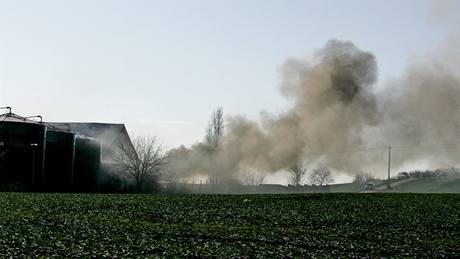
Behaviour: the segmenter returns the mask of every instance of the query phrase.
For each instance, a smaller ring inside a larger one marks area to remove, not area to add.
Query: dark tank
[[[22,190],[26,189],[40,182],[44,171],[44,152],[46,148],[46,126],[33,122],[11,113],[1,119],[0,126],[0,180],[2,189]]]
[[[101,158],[101,144],[97,140],[74,131],[61,129],[49,124],[30,120],[10,112],[0,116],[0,186],[1,190],[22,191],[78,192],[97,192],[97,182]]]

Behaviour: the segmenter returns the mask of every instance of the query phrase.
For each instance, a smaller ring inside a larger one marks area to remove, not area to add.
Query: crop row
[[[296,195],[145,195],[71,194],[0,193],[0,257],[47,256],[89,257],[130,257],[163,256],[167,257],[204,256],[298,257],[313,256],[379,257],[383,256],[436,257],[456,257],[460,255],[460,195],[452,194],[318,194]]]

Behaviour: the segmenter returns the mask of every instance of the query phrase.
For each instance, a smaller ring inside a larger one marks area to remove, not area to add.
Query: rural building
[[[63,130],[67,130],[74,131],[98,140],[101,144],[101,161],[104,163],[112,163],[112,159],[113,155],[120,151],[120,145],[128,146],[133,149],[132,143],[124,124],[98,123],[76,123],[72,122],[68,123],[62,122],[52,122],[47,124],[49,124],[55,127]]]
[[[92,192],[97,191],[101,181],[101,172],[105,163],[110,164],[110,157],[117,149],[118,142],[133,146],[123,124],[85,123],[49,123],[35,120],[15,114],[10,111],[0,116],[0,188],[4,190],[21,190],[58,191],[67,192],[71,191],[84,192]]]

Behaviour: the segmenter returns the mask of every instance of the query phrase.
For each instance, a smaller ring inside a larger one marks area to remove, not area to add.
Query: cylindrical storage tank
[[[52,128],[48,128],[46,135],[46,146],[45,161],[44,190],[51,191],[68,192],[72,191],[73,171],[74,149],[74,142],[75,134],[67,131],[56,130]]]
[[[6,190],[18,188],[21,190],[31,189],[32,186],[36,186],[40,183],[43,172],[44,151],[46,146],[46,126],[40,123],[36,123],[28,121],[10,121],[6,120],[0,123],[0,178],[1,188]]]
[[[100,159],[101,146],[100,142],[92,138],[76,135],[75,144],[74,169],[74,180],[73,182],[74,190],[80,192],[97,192],[97,183],[100,166],[101,158]]]

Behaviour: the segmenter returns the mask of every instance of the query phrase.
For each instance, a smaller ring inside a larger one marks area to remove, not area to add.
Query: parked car
[[[364,188],[364,190],[368,191],[366,190],[375,190],[375,183],[371,182],[367,182]]]
[[[405,172],[401,172],[397,174],[397,179],[402,180],[400,179],[405,179],[410,178],[410,177],[409,173]]]

